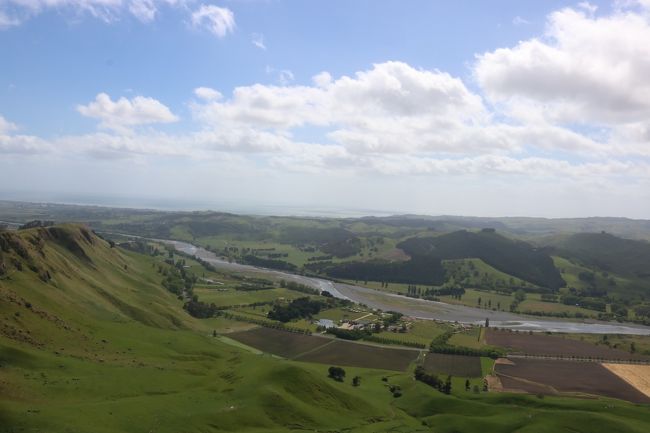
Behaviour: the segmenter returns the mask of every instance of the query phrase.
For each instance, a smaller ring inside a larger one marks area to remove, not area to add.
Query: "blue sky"
[[[42,12],[14,28],[7,29],[0,34],[5,67],[0,74],[5,95],[0,102],[0,111],[34,132],[45,134],[68,133],[93,130],[94,122],[79,117],[74,107],[102,91],[114,96],[151,95],[181,113],[195,86],[211,86],[227,94],[235,87],[255,83],[277,84],[277,74],[267,72],[267,68],[292,71],[296,83],[309,83],[313,75],[327,69],[333,76],[348,75],[385,60],[399,60],[418,67],[444,70],[456,76],[468,77],[468,64],[476,54],[538,34],[543,28],[546,14],[560,6],[561,2],[531,2],[511,1],[488,4],[484,1],[462,2],[413,1],[405,9],[403,1],[269,1],[217,2],[235,12],[237,29],[226,37],[217,38],[209,32],[190,28],[186,12],[163,6],[158,19],[144,26],[135,16],[125,13],[109,23],[65,9]],[[263,35],[266,51],[251,44],[252,34]],[[512,22],[516,16],[524,16],[531,24],[517,25]]]
[[[358,209],[404,213],[569,216],[610,215],[650,218],[650,61],[650,5],[644,1],[599,2],[521,1],[349,1],[35,0],[0,0],[0,198],[91,201],[151,205],[155,200],[201,208],[222,206],[232,210],[292,212],[298,208]]]

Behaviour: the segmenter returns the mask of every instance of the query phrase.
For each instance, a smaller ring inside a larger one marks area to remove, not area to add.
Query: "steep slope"
[[[160,286],[159,278],[152,269],[146,268],[144,258],[117,248],[112,248],[108,242],[98,237],[85,227],[72,225],[50,227],[0,233],[0,267],[4,269],[0,286],[0,298],[16,307],[25,307],[24,311],[18,311],[20,319],[15,327],[31,328],[33,338],[38,338],[39,327],[29,327],[27,322],[36,317],[49,317],[53,323],[71,322],[68,331],[73,333],[98,318],[119,322],[135,322],[167,329],[188,328],[188,323],[175,312],[179,302]]]

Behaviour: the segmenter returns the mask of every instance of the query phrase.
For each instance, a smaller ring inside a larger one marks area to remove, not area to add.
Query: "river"
[[[297,282],[329,293],[338,298],[346,299],[378,309],[394,311],[416,318],[473,324],[483,324],[487,318],[490,322],[490,326],[527,331],[604,334],[621,334],[650,335],[650,327],[633,324],[623,324],[590,320],[580,321],[567,321],[555,319],[542,319],[501,311],[495,311],[414,298],[353,285],[337,283],[325,279],[303,276],[290,273],[231,262],[222,259],[206,249],[184,242],[166,241],[180,251],[200,258],[213,265],[218,269],[263,274]]]

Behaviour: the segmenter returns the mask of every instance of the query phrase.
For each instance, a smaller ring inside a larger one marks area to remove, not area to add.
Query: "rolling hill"
[[[564,257],[577,259],[584,264],[602,271],[610,272],[624,276],[636,278],[650,279],[650,242],[621,238],[605,232],[600,233],[579,233],[568,236],[558,241],[553,245],[558,249],[558,254]]]
[[[463,230],[437,236],[411,237],[397,244],[410,258],[408,261],[390,263],[377,261],[345,263],[324,268],[333,277],[360,280],[387,281],[400,283],[429,284],[438,285],[445,281],[445,271],[441,261],[471,258],[477,258],[501,272],[528,282],[533,285],[552,290],[556,290],[565,285],[550,256],[544,251],[524,242],[507,238],[490,229],[485,229],[478,232],[471,232]]]

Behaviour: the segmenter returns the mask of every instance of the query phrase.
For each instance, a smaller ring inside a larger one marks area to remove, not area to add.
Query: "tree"
[[[344,369],[338,367],[333,366],[328,368],[328,377],[340,382],[343,382],[346,374]]]
[[[523,302],[526,298],[526,294],[524,290],[520,289],[515,292],[515,300],[519,303]]]
[[[470,380],[468,379],[466,379],[465,386],[465,390],[468,391],[470,390]]]
[[[449,375],[446,380],[443,386],[443,391],[444,393],[449,395],[451,393],[452,385],[451,376]]]
[[[486,318],[485,323],[485,328],[489,328],[489,318]]]
[[[352,380],[352,382],[353,386],[357,387],[360,386],[361,382],[361,380],[360,376],[355,376]]]

